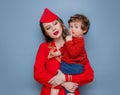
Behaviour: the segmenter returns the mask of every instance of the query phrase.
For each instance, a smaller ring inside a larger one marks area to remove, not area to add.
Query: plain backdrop
[[[81,13],[85,15],[90,19],[91,23],[90,29],[88,33],[85,37],[86,47],[88,57],[93,68],[95,73],[95,77],[93,82],[84,86],[80,87],[81,95],[120,95],[120,73],[119,75],[120,69],[120,31],[120,0],[0,0],[0,95],[39,95],[41,89],[41,85],[34,80],[33,75],[33,68],[37,51],[39,46],[44,40],[44,38],[39,27],[39,19],[43,12],[44,8],[48,8],[59,16],[64,21],[66,26],[68,26],[67,21],[71,15],[73,15],[77,13]]]

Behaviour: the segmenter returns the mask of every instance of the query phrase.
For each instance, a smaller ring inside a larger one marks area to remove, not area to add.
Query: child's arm
[[[72,35],[70,34],[71,35],[67,35],[65,39],[67,41],[65,42],[72,41]]]
[[[74,38],[78,40],[74,40],[73,36],[72,38],[72,33],[69,34],[71,35],[66,36],[65,41],[66,39],[65,48],[66,46],[66,51],[68,51],[69,55],[73,57],[75,57],[79,55],[80,55],[81,51],[84,47],[84,38],[83,37],[79,38]]]
[[[84,47],[84,38],[75,38],[70,41],[68,41],[65,43],[66,49],[70,55],[70,56],[75,57],[80,55],[81,54]],[[75,41],[75,39],[76,39],[76,40]],[[72,52],[71,53],[71,51],[72,51]]]

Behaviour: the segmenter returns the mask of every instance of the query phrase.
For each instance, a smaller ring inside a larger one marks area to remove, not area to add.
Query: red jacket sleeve
[[[84,72],[80,74],[74,75],[72,75],[72,82],[77,82],[80,86],[88,83],[92,82],[94,78],[94,72],[87,58],[86,60],[86,64],[84,66]]]
[[[66,49],[70,55],[71,57],[75,57],[79,55],[80,55],[80,54],[84,47],[84,39],[82,38],[75,38],[71,41],[69,41],[65,43]]]
[[[42,84],[48,86],[46,87],[51,87],[50,83],[49,85],[48,82],[53,76],[46,71],[44,67],[45,66],[45,62],[47,57],[46,56],[45,50],[46,48],[44,44],[41,44],[39,48],[37,53],[35,62],[34,67],[34,79],[38,82]]]

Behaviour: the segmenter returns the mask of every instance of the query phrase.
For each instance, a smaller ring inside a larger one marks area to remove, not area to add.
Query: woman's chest
[[[45,66],[45,69],[50,73],[53,75],[56,75],[57,71],[60,67],[60,62],[55,58],[50,58],[52,59],[47,59]]]

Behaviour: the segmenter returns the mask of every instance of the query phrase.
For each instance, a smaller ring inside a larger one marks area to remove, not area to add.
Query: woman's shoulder
[[[41,48],[49,48],[54,46],[54,42],[53,41],[51,42],[42,42],[40,45]]]
[[[40,43],[40,46],[43,46],[48,45],[48,42],[44,42]]]
[[[48,42],[42,42],[41,44],[40,42],[39,48],[43,48],[48,47]]]

